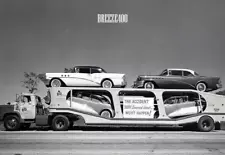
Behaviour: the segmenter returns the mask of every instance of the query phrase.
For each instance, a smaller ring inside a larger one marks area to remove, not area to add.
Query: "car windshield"
[[[102,73],[107,73],[104,69],[100,68],[98,70]]]
[[[196,72],[194,72],[195,77],[196,76],[198,76],[200,75]]]
[[[167,69],[166,69],[162,71],[160,75],[162,76],[167,75]]]

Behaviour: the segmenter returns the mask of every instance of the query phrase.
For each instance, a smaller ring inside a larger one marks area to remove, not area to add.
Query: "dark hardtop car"
[[[205,91],[216,90],[222,87],[221,81],[220,77],[212,77],[200,76],[199,74],[192,70],[188,69],[177,69],[169,68],[171,69],[167,69],[163,70],[161,74],[157,75],[142,75],[138,76],[138,77],[134,83],[133,87],[136,88],[145,88],[152,89],[156,88],[167,89],[195,89],[199,91]]]

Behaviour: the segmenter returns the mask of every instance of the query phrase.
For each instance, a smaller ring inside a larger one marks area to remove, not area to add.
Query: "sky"
[[[23,78],[23,73],[32,71],[36,73],[59,72],[63,72],[65,68],[72,67],[78,65],[96,65],[104,68],[107,72],[124,73],[127,75],[128,83],[128,87],[130,87],[139,74],[159,74],[164,68],[190,68],[202,75],[209,76],[219,76],[225,86],[225,10],[225,0],[130,0],[116,0],[112,1],[106,0],[17,0],[0,0],[0,92],[0,96],[2,104],[15,99],[17,93],[28,91],[21,87]],[[109,24],[97,23],[97,13],[106,14],[110,13],[123,14],[128,14],[128,23],[118,24]],[[46,92],[44,84],[40,82],[38,95],[44,96]]]

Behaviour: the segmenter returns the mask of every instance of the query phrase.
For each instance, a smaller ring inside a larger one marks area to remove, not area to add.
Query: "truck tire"
[[[15,131],[20,130],[20,126],[21,126],[19,117],[15,115],[9,115],[5,117],[4,120],[4,126],[7,131]]]
[[[70,124],[69,120],[66,116],[62,115],[58,115],[54,117],[52,121],[52,129],[55,131],[67,131],[70,126]]]
[[[209,116],[202,116],[199,120],[197,125],[199,130],[203,132],[209,132],[215,129],[215,124],[213,119]]]

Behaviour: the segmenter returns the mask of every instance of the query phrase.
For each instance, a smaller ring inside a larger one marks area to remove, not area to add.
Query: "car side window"
[[[171,70],[170,74],[171,73],[170,75],[177,76],[182,76],[182,71],[176,70]]]
[[[97,68],[91,68],[91,74],[96,73],[101,73],[99,69]]]
[[[90,74],[90,68],[79,68],[79,73],[85,73]]]
[[[190,72],[188,71],[183,71],[183,76],[192,76],[194,75]]]
[[[73,99],[73,97],[78,98],[82,98],[88,100],[93,100],[91,101],[95,100],[97,102],[101,102],[106,103],[107,101],[107,104],[111,105],[111,106],[114,111],[114,106],[112,94],[109,92],[105,90],[85,90],[75,89],[73,90],[68,92],[66,98],[66,100],[70,100],[71,96]]]

